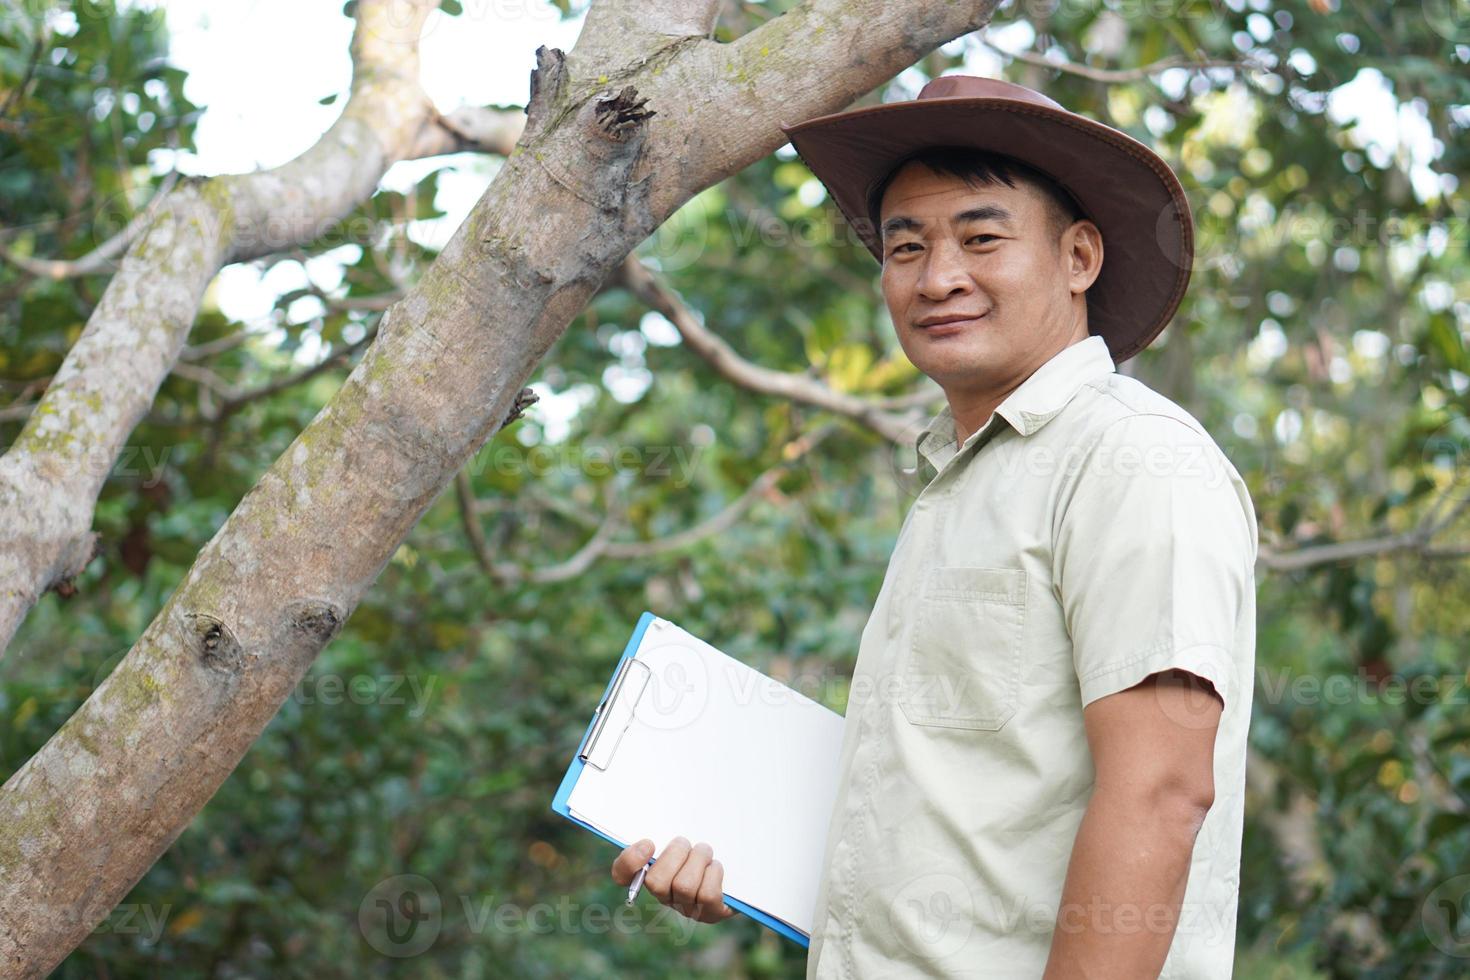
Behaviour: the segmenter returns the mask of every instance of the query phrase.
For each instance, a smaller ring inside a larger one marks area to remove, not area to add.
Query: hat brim
[[[1194,256],[1193,221],[1182,187],[1166,163],[1144,144],[1114,129],[1065,110],[1005,98],[941,97],[868,107],[816,118],[782,129],[803,161],[826,187],[840,210],[881,265],[882,245],[866,212],[868,192],[900,161],[920,148],[942,145],[965,146],[1012,156],[1052,178],[1073,196],[1104,237],[1104,263],[1087,295],[1089,332],[1103,336],[1116,363],[1145,348],[1165,328],[1181,302],[1191,276]]]

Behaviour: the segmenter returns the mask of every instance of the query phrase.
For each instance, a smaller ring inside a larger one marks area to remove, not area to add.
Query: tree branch
[[[1431,504],[1428,514],[1410,531],[1356,540],[1309,546],[1290,551],[1280,552],[1264,547],[1258,548],[1257,571],[1292,572],[1323,565],[1406,552],[1415,553],[1424,559],[1454,559],[1470,555],[1470,546],[1434,547],[1434,539],[1470,509],[1470,494],[1460,498],[1442,519],[1438,516],[1444,504],[1457,493],[1466,493],[1466,489],[1453,483]]]
[[[523,110],[488,107],[462,106],[445,115],[426,102],[425,109],[427,123],[414,135],[412,147],[399,159],[421,159],[462,152],[478,152],[508,156],[522,133],[526,118]],[[60,260],[23,256],[0,245],[0,259],[33,276],[58,280],[99,273],[148,226],[181,176],[177,171],[171,171],[162,180],[145,208],[132,218],[125,227],[86,255],[74,259]]]
[[[1050,69],[1107,84],[1129,83],[1144,80],[1157,73],[1174,68],[1201,70],[1212,68],[1248,69],[1262,67],[1247,60],[1215,59],[1197,60],[1182,56],[1171,56],[1140,67],[1125,69],[1104,69],[1072,62],[1058,62],[1031,51],[1013,51],[999,46],[982,36],[979,43],[995,52],[1033,66]]]
[[[609,480],[604,483],[604,517],[591,537],[568,560],[547,566],[524,568],[512,562],[496,561],[488,547],[477,515],[479,508],[466,472],[462,469],[457,477],[458,503],[467,538],[481,568],[493,579],[504,586],[526,582],[545,584],[567,581],[583,574],[599,560],[642,560],[687,548],[732,528],[757,500],[768,495],[781,476],[829,435],[834,427],[827,425],[791,441],[782,448],[782,462],[765,470],[735,499],[715,514],[690,527],[665,537],[649,540],[613,541],[613,533],[626,522],[626,516],[617,509],[614,481]]]
[[[658,276],[631,255],[619,268],[618,280],[643,302],[673,323],[689,348],[729,381],[749,390],[806,404],[854,419],[898,445],[911,445],[919,432],[920,417],[893,415],[879,402],[838,391],[811,376],[766,368],[744,359],[726,342],[702,324],[698,316]],[[920,393],[912,398],[933,401],[934,394]]]
[[[469,151],[505,156],[510,153],[524,130],[526,119],[524,110],[466,106],[458,108],[442,116],[430,104],[428,111],[431,123],[420,132],[409,154],[409,158],[418,159]]]
[[[196,345],[186,345],[181,349],[180,360],[185,361],[199,361],[214,357],[240,346],[247,342],[253,334],[247,329],[242,329],[223,337]]]
[[[667,45],[670,41],[692,38],[709,38],[712,34],[719,14],[719,0],[597,0],[588,11],[581,36],[572,54],[572,75],[587,78],[600,77],[608,67],[642,69],[653,52]]]
[[[76,259],[58,260],[22,256],[0,245],[0,259],[33,276],[58,280],[94,274],[100,271],[131,243],[143,229],[149,225],[158,213],[161,204],[173,189],[181,176],[177,171],[170,171],[163,178],[146,206],[119,231],[89,253]]]
[[[69,274],[95,267],[125,240],[129,250],[84,329],[12,447],[0,459],[0,522],[8,531],[0,547],[0,653],[5,649],[27,611],[47,589],[80,573],[79,556],[93,554],[92,513],[99,492],[124,441],[149,408],[162,381],[173,367],[195,318],[205,288],[222,266],[315,240],[372,193],[386,168],[419,149],[462,147],[475,118],[486,125],[474,138],[497,139],[504,149],[514,126],[470,113],[439,117],[418,82],[418,36],[438,0],[361,0],[352,42],[353,82],[343,113],[316,145],[282,167],[247,174],[182,179],[122,233],[71,267],[30,263],[33,268]],[[446,137],[445,121],[457,127]]]
[[[35,73],[51,40],[52,28],[44,16],[39,19],[37,32],[32,44],[32,49],[24,72],[18,84],[6,93],[6,97],[0,105],[0,129],[14,129],[18,127],[6,118],[12,107],[28,96]]]
[[[376,325],[366,331],[363,337],[332,352],[315,364],[287,374],[282,377],[254,388],[241,390],[231,385],[222,393],[223,399],[214,411],[206,416],[207,421],[214,423],[221,422],[251,402],[272,396],[309,380],[342,363],[358,352],[365,349],[376,337],[378,329]],[[182,373],[183,365],[176,365],[175,370]]]

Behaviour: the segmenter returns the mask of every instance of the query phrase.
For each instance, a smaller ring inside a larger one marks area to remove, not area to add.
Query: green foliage
[[[550,813],[551,796],[637,613],[649,607],[836,707],[911,490],[896,475],[896,452],[844,421],[812,453],[788,462],[782,448],[827,416],[730,387],[624,290],[610,289],[576,320],[535,374],[543,402],[484,447],[467,468],[491,558],[529,569],[556,565],[589,539],[609,499],[624,517],[621,539],[661,539],[717,514],[773,465],[790,464],[731,531],[647,559],[599,563],[569,581],[502,583],[488,579],[467,542],[455,493],[441,496],[219,794],[101,928],[63,965],[60,976],[802,976],[800,951],[742,918],[688,932],[646,898],[630,920],[606,874],[613,849]],[[1273,71],[1175,69],[1114,85],[1016,62],[1006,74],[1159,147],[1185,180],[1199,229],[1200,261],[1176,322],[1130,369],[1202,418],[1251,485],[1265,544],[1280,551],[1408,531],[1437,506],[1469,499],[1466,250],[1470,38],[1449,4],[1179,3],[1006,5],[991,33],[1027,15],[1041,42],[1092,68],[1131,68],[1169,57],[1248,59]],[[1463,625],[1469,611],[1464,561],[1401,552],[1261,576],[1253,747],[1271,778],[1251,785],[1242,874],[1237,976],[1248,978],[1463,976],[1470,935],[1445,930],[1434,910],[1470,864],[1470,755]],[[45,597],[0,664],[0,775],[33,754],[117,663],[233,507],[342,381],[339,367],[211,420],[212,394],[197,372],[173,374],[112,471],[95,514],[104,549],[67,598]],[[79,257],[117,230],[159,183],[144,166],[154,148],[191,145],[193,117],[156,14],[78,3],[75,26],[41,42],[40,21],[0,6],[0,240],[18,255]],[[790,153],[770,157],[697,197],[639,251],[746,358],[872,396],[901,395],[918,380],[893,341],[872,260]],[[57,368],[105,286],[108,274],[52,282],[0,264],[0,397],[25,404]],[[268,329],[196,362],[248,392],[360,340],[379,314],[329,309],[298,290],[281,297]],[[343,262],[346,298],[382,296],[434,259],[405,223],[437,217],[434,174],[410,194],[379,193],[342,225],[374,233],[316,243]],[[1374,146],[1326,112],[1327,95],[1371,71],[1439,143],[1437,157]],[[421,875],[435,942],[413,957],[362,924],[405,875]],[[793,5],[772,0],[724,16],[716,36],[725,41]],[[189,342],[197,348],[242,331],[208,299]],[[894,96],[962,63],[952,45],[900,77]],[[19,416],[0,415],[0,446],[19,433]],[[300,255],[260,262],[297,277]],[[1464,547],[1452,524],[1435,545]]]

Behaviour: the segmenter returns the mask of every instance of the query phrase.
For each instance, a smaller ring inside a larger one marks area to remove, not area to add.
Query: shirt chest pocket
[[[933,568],[918,597],[915,623],[899,669],[902,710],[911,724],[983,731],[1000,730],[1017,710],[1022,669],[1022,645],[1027,599],[1027,577],[1023,569],[964,566],[942,566]]]

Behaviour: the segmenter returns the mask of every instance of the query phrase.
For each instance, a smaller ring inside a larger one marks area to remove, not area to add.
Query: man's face
[[[973,187],[960,177],[938,174],[913,162],[903,168],[885,191],[879,219],[884,235],[882,288],[902,349],[913,364],[947,391],[1002,390],[1018,382],[1071,340],[1079,323],[1074,301],[1096,277],[1096,269],[1080,269],[1074,246],[1077,237],[1098,234],[1090,222],[1078,222],[1063,233],[1044,193],[1026,182]],[[1096,265],[1100,267],[1101,243],[1098,235]],[[954,322],[931,322],[958,317]]]

